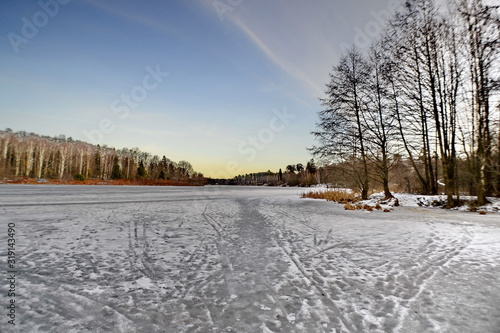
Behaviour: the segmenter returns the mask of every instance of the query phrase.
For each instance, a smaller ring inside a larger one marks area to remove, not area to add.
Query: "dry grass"
[[[348,203],[344,205],[344,209],[347,210],[356,210],[356,206],[353,205],[349,203]]]
[[[361,199],[359,193],[350,192],[334,189],[332,190],[322,190],[310,191],[302,194],[301,197],[303,198],[324,199],[328,201],[333,201],[344,205],[344,210],[364,210],[369,212],[373,212],[375,210],[386,212],[391,212],[391,209],[385,209],[378,203],[374,206],[368,204],[364,204],[360,203]]]
[[[350,203],[354,203],[360,200],[360,196],[356,193],[339,190],[334,189],[332,190],[324,190],[310,191],[302,194],[301,197],[303,198],[324,199],[328,201],[332,201],[344,204]]]

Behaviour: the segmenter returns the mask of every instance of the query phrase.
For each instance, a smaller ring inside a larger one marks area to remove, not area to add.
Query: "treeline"
[[[100,179],[104,180],[117,179],[158,179],[197,184],[201,184],[205,181],[203,175],[194,171],[192,165],[186,161],[174,162],[164,156],[160,157],[146,152],[141,151],[137,148],[124,148],[120,150],[106,146],[94,145],[62,136],[57,137],[41,136],[33,133],[17,132],[8,129],[0,132],[0,178],[15,178],[22,177],[83,180],[88,179]]]
[[[313,159],[309,160],[305,166],[301,163],[287,165],[283,172],[280,168],[278,172],[268,171],[235,176],[232,180],[225,183],[233,185],[252,185],[261,186],[265,185],[272,186],[309,186],[321,183],[321,175]]]
[[[319,144],[310,149],[314,155],[328,160],[332,170],[356,183],[365,199],[373,186],[381,185],[387,198],[392,196],[391,190],[392,178],[400,176],[406,165],[407,183],[418,183],[418,192],[425,194],[437,194],[442,186],[447,197],[447,206],[452,207],[457,201],[457,196],[465,191],[478,197],[478,204],[486,204],[486,196],[500,195],[500,139],[499,120],[500,106],[498,102],[500,23],[497,6],[489,6],[482,0],[457,0],[441,6],[431,0],[407,0],[402,8],[390,21],[384,34],[365,53],[354,47],[345,53],[330,74],[331,80],[327,85],[326,96],[322,101],[324,108],[319,114],[317,130],[313,132]]]

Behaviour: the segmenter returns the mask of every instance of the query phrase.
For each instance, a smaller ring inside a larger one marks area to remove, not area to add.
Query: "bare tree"
[[[498,7],[488,6],[481,0],[461,0],[456,8],[459,12],[464,26],[464,36],[467,43],[467,58],[469,66],[469,77],[471,84],[472,118],[474,122],[474,151],[473,158],[477,158],[477,166],[475,170],[478,201],[480,205],[486,203],[486,196],[493,193],[493,172],[494,168],[492,156],[493,142],[491,132],[491,122],[490,101],[494,86],[493,74],[496,66],[498,66],[498,50],[500,35],[498,16]]]
[[[311,148],[312,153],[323,158],[332,156],[340,161],[357,160],[362,166],[361,171],[350,174],[357,179],[363,200],[368,197],[369,185],[369,175],[366,142],[366,135],[363,120],[363,113],[366,107],[362,89],[366,87],[370,72],[369,68],[359,49],[354,47],[341,58],[339,65],[335,66],[330,76],[331,81],[327,85],[327,97],[321,100],[325,109],[319,113],[320,120],[317,124],[318,131],[313,132],[320,145]]]
[[[375,175],[374,180],[382,183],[385,198],[388,199],[393,197],[389,187],[389,172],[392,166],[391,159],[393,143],[395,139],[396,130],[394,112],[391,104],[389,80],[391,68],[391,62],[381,42],[374,44],[370,50],[368,63],[371,69],[369,81],[366,92],[367,106],[366,111],[363,112],[364,126],[369,133],[367,140],[371,143],[368,146],[368,152],[374,168]]]

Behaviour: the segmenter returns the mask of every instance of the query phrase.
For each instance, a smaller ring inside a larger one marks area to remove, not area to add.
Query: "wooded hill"
[[[13,179],[22,177],[76,180],[81,181],[88,179],[108,180],[112,179],[141,180],[168,180],[175,183],[198,184],[204,184],[205,180],[203,174],[194,171],[192,165],[186,161],[174,162],[164,156],[160,157],[146,152],[142,152],[139,148],[125,148],[118,150],[111,147],[95,145],[65,137],[64,135],[57,137],[41,136],[33,133],[17,132],[8,129],[0,132],[0,179]]]

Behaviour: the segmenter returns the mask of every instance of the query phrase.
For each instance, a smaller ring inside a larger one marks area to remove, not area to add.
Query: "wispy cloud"
[[[309,87],[314,91],[319,94],[321,94],[322,90],[319,86],[308,77],[298,68],[290,64],[284,59],[277,56],[263,40],[257,36],[257,34],[251,29],[241,20],[234,16],[229,16],[230,21],[238,27],[266,56],[283,70],[290,75],[295,77]]]
[[[331,0],[317,0],[310,2],[306,2],[299,0],[277,0],[272,2],[261,0],[246,0],[224,13],[224,20],[219,23],[236,28],[243,33],[255,47],[268,59],[284,72],[302,84],[304,93],[314,97],[321,97],[324,93],[324,86],[329,79],[328,74],[333,66],[338,60],[343,50],[342,45],[353,43],[356,31],[365,28],[367,22],[373,20],[372,12],[386,9],[392,0],[365,0],[353,1]],[[220,19],[214,6],[214,0],[200,0],[207,10],[212,12],[215,21]]]
[[[327,0],[315,3],[315,5],[296,0],[274,2],[254,1],[245,1],[231,10],[224,13],[224,21],[220,23],[236,28],[268,59],[285,73],[301,84],[305,95],[315,98],[323,95],[323,86],[328,75],[333,59],[335,39],[329,32],[329,27],[322,27],[323,23],[336,19],[336,14],[330,10],[332,6]],[[214,20],[219,19],[212,0],[200,0],[207,10],[213,14]],[[309,107],[307,103],[294,96],[283,94],[300,103]],[[317,16],[322,16],[319,23]],[[329,13],[327,18],[325,12]]]

